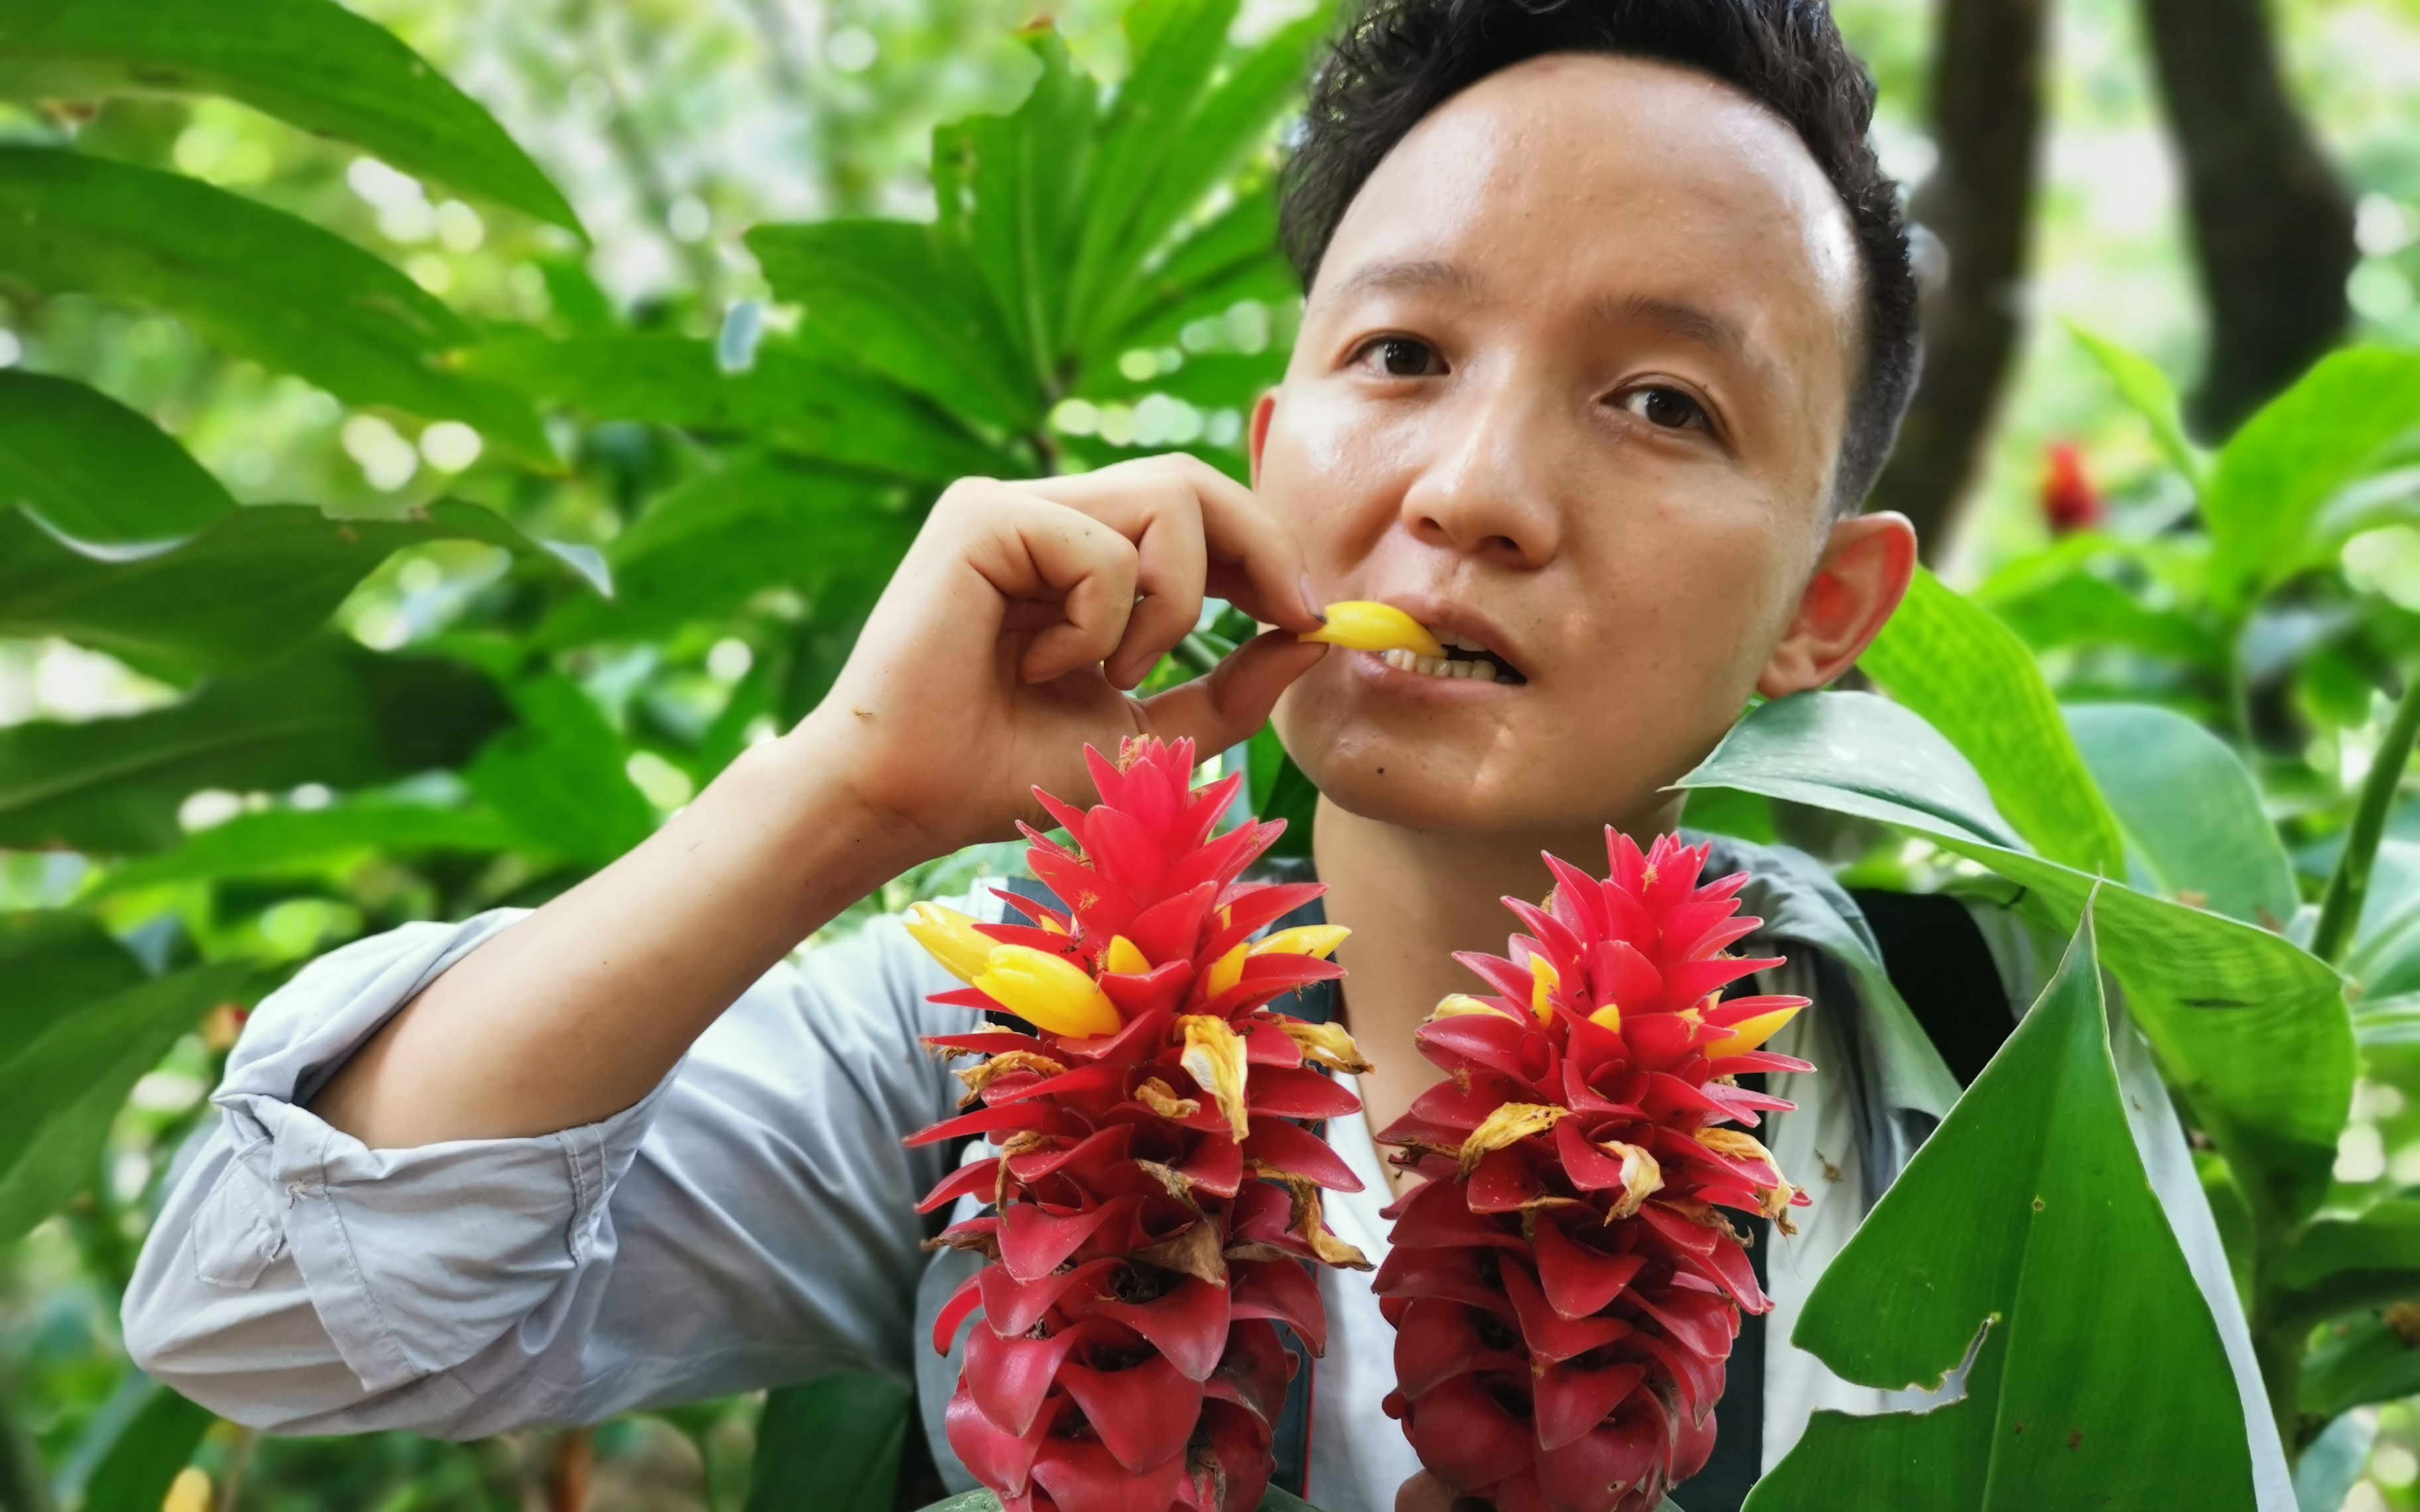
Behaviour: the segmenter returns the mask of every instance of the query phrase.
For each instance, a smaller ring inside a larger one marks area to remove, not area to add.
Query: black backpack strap
[[[1870,926],[1891,982],[1962,1088],[1969,1087],[2012,1031],[2018,1018],[1988,941],[1962,901],[1952,894],[1919,894],[1856,888],[1850,894]]]

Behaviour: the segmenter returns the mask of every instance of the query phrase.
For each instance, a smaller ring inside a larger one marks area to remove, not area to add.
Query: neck
[[[1358,1080],[1371,1129],[1379,1132],[1404,1114],[1419,1092],[1443,1078],[1416,1050],[1412,1035],[1439,999],[1451,992],[1478,992],[1478,980],[1452,957],[1464,949],[1501,954],[1519,923],[1501,904],[1505,895],[1540,902],[1552,883],[1539,854],[1546,850],[1592,873],[1605,866],[1603,825],[1593,823],[1550,831],[1448,832],[1404,827],[1351,813],[1322,798],[1314,825],[1313,850],[1328,920],[1353,931],[1336,957],[1349,973],[1344,988],[1350,1028],[1373,1070]],[[1675,796],[1618,825],[1642,843],[1678,824],[1680,800]]]

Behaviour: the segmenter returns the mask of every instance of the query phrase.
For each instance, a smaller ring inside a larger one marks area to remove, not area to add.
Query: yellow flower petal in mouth
[[[1302,635],[1300,640],[1373,652],[1404,649],[1424,656],[1442,658],[1448,654],[1440,641],[1409,614],[1388,604],[1370,601],[1343,601],[1326,606],[1326,623],[1321,629]]]
[[[909,934],[956,978],[971,984],[985,968],[997,943],[978,931],[975,918],[928,901],[910,905],[904,924]]]
[[[1047,1032],[1078,1038],[1091,1038],[1115,1033],[1124,1024],[1123,1016],[1084,970],[1063,957],[1022,946],[1000,945],[992,950],[985,968],[970,983],[1013,1013]]]

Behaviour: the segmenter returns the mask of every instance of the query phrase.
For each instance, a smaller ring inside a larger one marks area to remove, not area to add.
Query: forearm
[[[526,1136],[597,1121],[633,1103],[658,1083],[705,1028],[800,939],[925,854],[932,843],[915,831],[878,821],[830,778],[830,751],[813,723],[745,755],[651,839],[456,963],[380,1030],[312,1101],[316,1114],[375,1149],[409,1148],[445,1140]]]

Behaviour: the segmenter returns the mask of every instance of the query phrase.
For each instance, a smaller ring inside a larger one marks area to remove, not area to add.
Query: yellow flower
[[[910,905],[905,925],[909,934],[955,977],[971,984],[985,966],[998,943],[978,932],[974,918],[936,903],[922,902]]]
[[[1206,998],[1214,998],[1239,983],[1249,950],[1248,944],[1239,943],[1212,964],[1204,981],[1203,990]]]
[[[1708,1045],[1705,1052],[1710,1059],[1720,1059],[1747,1054],[1761,1047],[1801,1011],[1799,1007],[1789,1007],[1751,1017],[1734,1026],[1726,1037]]]
[[[1108,973],[1121,975],[1144,975],[1152,970],[1151,964],[1137,946],[1125,936],[1119,935],[1113,937],[1104,958],[1103,968]]]
[[[1440,1000],[1430,1015],[1430,1022],[1456,1016],[1471,1014],[1493,1014],[1497,1011],[1495,1008],[1472,995],[1457,993],[1449,995]]]
[[[1381,602],[1343,601],[1326,606],[1326,622],[1321,629],[1300,636],[1301,640],[1373,652],[1399,649],[1408,649],[1420,656],[1442,658],[1447,652],[1435,637],[1404,611]]]
[[[1559,976],[1553,964],[1542,956],[1532,955],[1528,963],[1533,980],[1530,1005],[1534,1015],[1541,1025],[1550,1025],[1554,1017],[1549,995],[1559,986]]]
[[[1211,1015],[1185,1015],[1178,1020],[1185,1039],[1180,1063],[1202,1089],[1212,1096],[1228,1120],[1233,1137],[1241,1142],[1249,1134],[1249,1120],[1245,1098],[1248,1066],[1245,1041],[1227,1021]]]
[[[992,949],[985,968],[970,983],[1013,1013],[1045,1031],[1078,1038],[1092,1038],[1113,1033],[1123,1026],[1123,1016],[1084,970],[1063,957],[1023,946],[1001,945]]]
[[[1252,946],[1249,952],[1254,955],[1280,953],[1301,954],[1319,959],[1328,958],[1349,934],[1350,931],[1341,926],[1321,924],[1298,926],[1270,933]]]

